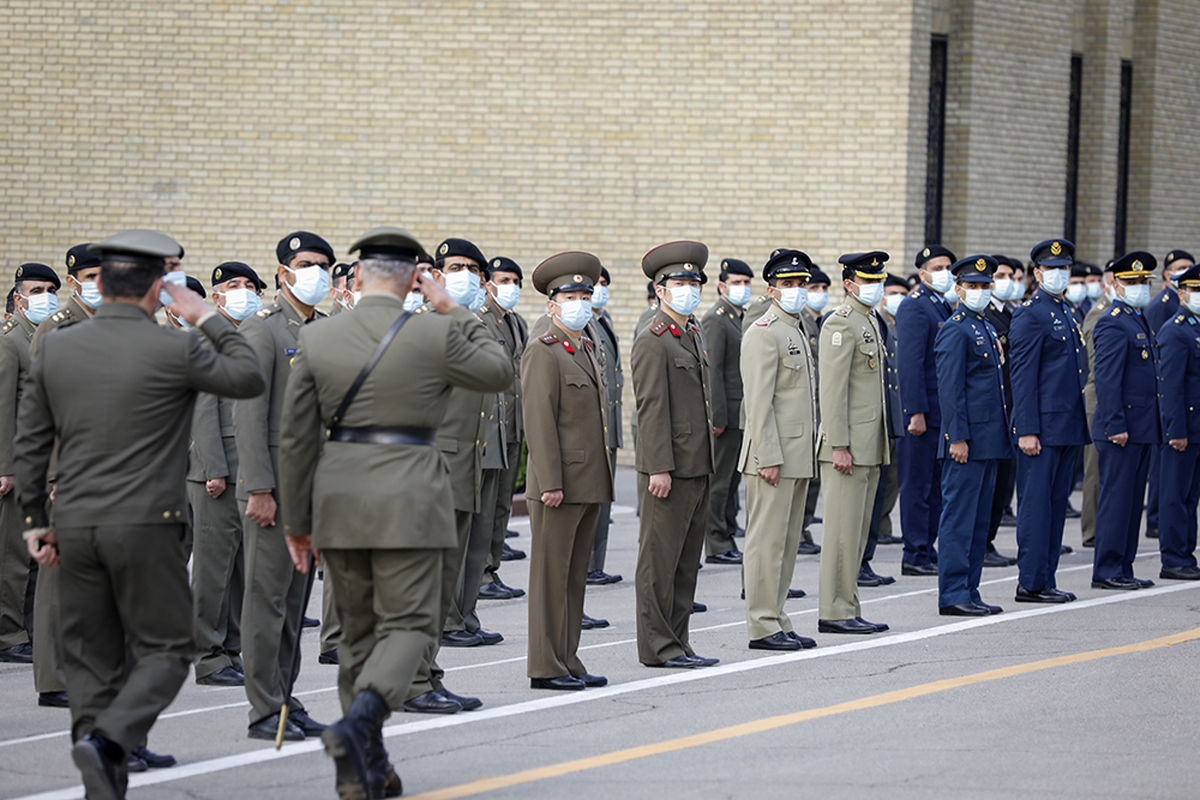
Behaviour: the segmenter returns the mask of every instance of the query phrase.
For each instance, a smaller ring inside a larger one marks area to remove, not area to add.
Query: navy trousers
[[[1096,522],[1093,580],[1133,577],[1133,562],[1136,554],[1151,455],[1158,446],[1146,444],[1128,444],[1122,447],[1107,441],[1097,441],[1099,473],[1099,489]]]
[[[1004,513],[1010,506],[1016,481],[1016,468],[1015,461],[1011,458],[997,461],[997,471],[989,525],[988,538],[989,550],[994,549],[992,545],[998,532],[999,525]]]
[[[942,462],[941,488],[942,496],[942,509],[939,526],[939,558],[938,563],[939,607],[980,601],[979,587],[987,541],[998,464],[997,460],[968,461],[962,465],[947,457]]]
[[[1034,592],[1056,587],[1055,575],[1059,559],[1066,509],[1072,484],[1075,462],[1080,446],[1043,446],[1039,455],[1030,457],[1017,450],[1017,528],[1019,584],[1025,589]]]
[[[937,452],[940,429],[931,427],[921,436],[907,435],[897,440],[897,452],[899,464],[898,482],[901,525],[903,542],[903,561],[914,565],[923,565],[937,562],[936,542],[942,502],[940,483],[941,470],[938,464]]]
[[[1161,517],[1160,470],[1161,460],[1157,451],[1159,446],[1155,447],[1156,452],[1152,454],[1149,472],[1149,490],[1145,508],[1146,526],[1147,530],[1159,529],[1161,524]],[[1162,450],[1174,450],[1166,445],[1161,445]]]
[[[1188,445],[1182,453],[1168,446],[1162,446],[1159,451],[1160,475],[1159,515],[1159,544],[1162,566],[1166,568],[1195,567],[1197,562],[1194,552],[1197,544],[1197,506],[1200,501],[1200,443]]]
[[[867,566],[873,558],[878,542],[884,499],[884,492],[889,472],[895,465],[881,465],[879,482],[876,490],[871,519],[868,531],[867,542],[861,564]]]

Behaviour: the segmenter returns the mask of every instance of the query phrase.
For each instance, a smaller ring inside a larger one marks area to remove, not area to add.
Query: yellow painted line
[[[1133,644],[1078,653],[1009,666],[958,677],[944,679],[818,708],[764,718],[692,735],[484,779],[412,796],[409,800],[444,800],[466,797],[561,776],[765,732],[812,720],[879,707],[963,687],[1116,656],[1150,651],[1200,639],[1200,627],[1184,632]]]

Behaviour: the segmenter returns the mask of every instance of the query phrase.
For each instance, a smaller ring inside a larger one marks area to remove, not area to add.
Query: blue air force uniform
[[[1018,538],[1019,600],[1058,603],[1055,577],[1073,472],[1079,448],[1090,441],[1083,398],[1087,364],[1081,332],[1064,298],[1047,292],[1043,285],[1014,312],[1009,333],[1009,353],[1013,403],[1011,431],[1016,445],[1022,435],[1039,436],[1041,451],[1032,457],[1017,449]],[[1045,270],[1069,268],[1075,247],[1065,239],[1043,241],[1032,250],[1031,259]]]
[[[1099,496],[1096,521],[1093,584],[1096,588],[1136,589],[1142,587],[1134,578],[1133,571],[1150,460],[1162,440],[1158,406],[1160,392],[1159,359],[1156,339],[1142,311],[1119,298],[1097,322],[1093,336],[1095,380],[1097,402],[1092,431],[1098,453],[1099,475]],[[1116,260],[1108,267],[1118,280],[1141,277],[1147,279],[1157,263],[1152,254],[1136,250]],[[1123,447],[1111,441],[1111,437],[1127,432],[1128,440]]]
[[[976,312],[961,301],[956,311],[940,329],[935,339],[934,352],[943,431],[937,454],[942,461],[941,486],[942,508],[939,526],[939,607],[943,614],[982,615],[995,612],[982,603],[978,589],[983,565],[998,463],[1012,455],[1004,393],[1003,356],[994,327],[987,320],[982,309]],[[998,262],[990,256],[976,255],[957,261],[952,268],[957,280],[968,289],[990,284]],[[967,462],[959,464],[950,455],[951,443],[967,442]]]
[[[938,330],[951,314],[949,306],[939,293],[922,283],[900,305],[896,315],[896,331],[899,390],[905,427],[914,414],[925,414],[926,432],[921,436],[907,435],[897,441],[899,502],[903,542],[903,561],[908,565],[923,566],[937,563],[935,547],[941,510],[940,471],[937,464],[941,421],[933,347]],[[933,245],[919,252],[914,263],[919,268],[930,259],[945,255],[954,261],[953,253],[941,246]]]
[[[1161,327],[1157,333],[1160,357],[1161,396],[1159,400],[1164,441],[1187,439],[1182,451],[1167,445],[1160,449],[1160,520],[1159,544],[1163,578],[1200,580],[1200,573],[1194,553],[1197,542],[1197,506],[1200,501],[1200,318],[1182,304],[1178,313]],[[1190,292],[1200,294],[1200,266],[1192,266],[1179,279],[1179,285]]]

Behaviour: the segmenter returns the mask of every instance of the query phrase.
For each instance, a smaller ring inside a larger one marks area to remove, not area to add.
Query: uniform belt
[[[396,445],[400,444],[434,446],[436,442],[436,429],[402,426],[391,427],[379,426],[349,427],[345,426],[337,426],[330,429],[328,437],[330,441],[353,443],[362,443],[388,445]]]

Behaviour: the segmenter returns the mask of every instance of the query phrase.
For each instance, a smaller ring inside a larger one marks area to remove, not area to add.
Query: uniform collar
[[[740,318],[744,313],[744,308],[737,306],[730,302],[727,296],[722,295],[719,299],[725,306],[731,314],[735,314]]]
[[[484,307],[490,310],[502,318],[508,313],[508,310],[499,305],[496,301],[492,293],[488,292],[485,302]]]
[[[13,319],[15,319],[25,335],[26,339],[30,339],[35,332],[37,328],[22,312],[14,310]]]
[[[110,301],[106,300],[95,312],[96,318],[115,318],[149,322],[153,323],[153,319],[140,307],[132,303]]]

